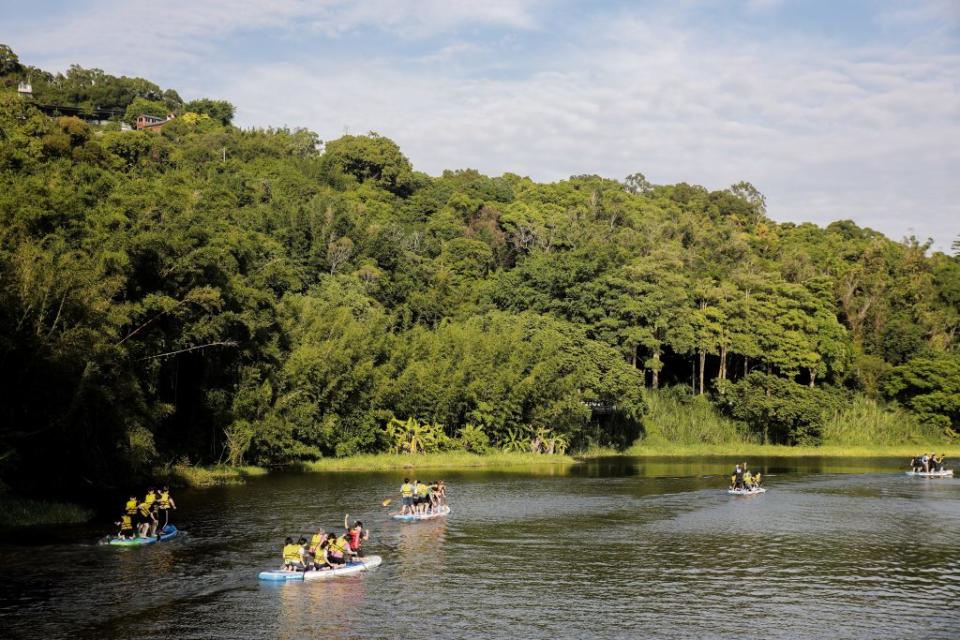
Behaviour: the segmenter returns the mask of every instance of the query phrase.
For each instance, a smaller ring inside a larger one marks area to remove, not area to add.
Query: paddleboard
[[[954,469],[944,469],[946,470],[931,472],[923,472],[907,471],[906,474],[908,476],[927,477],[953,477],[954,473]]]
[[[749,490],[739,489],[728,489],[727,493],[731,495],[737,495],[741,496],[756,495],[761,494],[766,492],[766,489],[762,487],[754,489]]]
[[[325,569],[314,571],[304,572],[304,581],[324,580],[340,576],[354,575],[378,566],[382,563],[381,557],[375,555],[362,558],[343,567],[339,567],[335,569]]]
[[[130,539],[113,538],[109,540],[109,545],[122,546],[136,546],[153,544],[159,541],[166,541],[174,537],[178,534],[177,528],[171,524],[167,524],[161,531],[160,537],[137,537]]]
[[[381,556],[369,556],[335,569],[329,569],[313,570],[304,572],[300,571],[272,570],[262,571],[257,575],[260,580],[273,582],[310,581],[330,579],[336,577],[354,575],[380,565],[382,561]]]
[[[392,519],[408,522],[427,520],[443,517],[449,514],[450,510],[449,506],[444,505],[435,511],[430,513],[422,514],[408,514],[402,515],[398,513],[391,514]]]

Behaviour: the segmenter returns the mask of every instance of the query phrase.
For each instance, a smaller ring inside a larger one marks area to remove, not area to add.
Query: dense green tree
[[[921,420],[947,430],[955,437],[960,433],[960,354],[945,354],[934,357],[919,357],[893,369],[890,374],[885,386],[885,392],[907,405]]]
[[[839,405],[852,395],[875,415],[891,400],[915,416],[890,438],[957,433],[957,337],[960,326],[960,261],[911,238],[899,243],[845,220],[827,226],[780,224],[766,218],[764,196],[746,182],[718,192],[691,184],[652,185],[637,173],[622,183],[587,174],[545,185],[511,174],[491,178],[469,168],[432,177],[415,171],[394,142],[374,134],[339,138],[323,146],[312,131],[280,129],[241,130],[229,125],[233,106],[213,99],[190,102],[145,80],[74,67],[59,75],[19,65],[12,51],[0,51],[0,251],[0,479],[17,487],[110,481],[174,461],[282,464],[316,457],[429,446],[554,451],[597,443],[627,445],[640,434],[647,405],[644,387],[675,389],[653,395],[696,418],[682,429],[650,423],[651,433],[694,435],[700,420],[717,422],[700,440],[715,442],[748,429],[757,439],[785,443],[817,442],[828,418],[834,435]],[[29,75],[40,103],[117,109],[117,115],[178,114],[159,134],[88,125],[78,118],[50,118],[16,94],[14,81]],[[687,398],[692,372],[698,398]]]
[[[218,122],[223,125],[230,125],[235,114],[235,106],[228,102],[223,100],[215,100],[205,98],[187,102],[184,106],[184,111],[207,115]]]

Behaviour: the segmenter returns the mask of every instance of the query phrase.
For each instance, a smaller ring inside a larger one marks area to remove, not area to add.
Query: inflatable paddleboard
[[[305,581],[323,580],[341,576],[354,575],[378,566],[382,563],[381,557],[375,555],[362,558],[345,566],[334,569],[327,569],[305,572],[304,577]]]
[[[766,492],[766,489],[762,487],[748,490],[744,489],[728,489],[727,493],[731,495],[747,496],[752,495],[756,495],[761,494]]]
[[[393,519],[407,522],[411,522],[425,520],[429,520],[449,515],[450,511],[450,507],[445,505],[432,512],[424,514],[408,514],[402,515],[398,513],[390,514]]]
[[[147,537],[136,537],[131,539],[111,538],[108,544],[119,546],[136,546],[153,544],[159,541],[166,541],[174,537],[178,534],[177,528],[171,524],[167,524],[161,531],[159,536]]]
[[[335,569],[326,569],[306,571],[269,570],[260,572],[258,578],[265,581],[276,582],[301,581],[310,581],[330,579],[335,577],[353,575],[363,572],[379,565],[383,562],[380,556],[369,556]]]
[[[953,477],[954,473],[954,469],[946,469],[941,471],[925,472],[906,471],[906,476],[929,477]]]

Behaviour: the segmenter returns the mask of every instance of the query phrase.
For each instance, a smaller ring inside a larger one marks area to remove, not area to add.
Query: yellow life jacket
[[[402,497],[412,497],[413,493],[413,487],[410,483],[406,483],[401,486],[401,493]]]
[[[425,497],[429,495],[429,485],[424,483],[418,484],[417,491],[418,495]]]
[[[132,530],[133,527],[131,517],[128,515],[123,515],[121,519],[121,530]]]
[[[301,546],[296,544],[290,544],[283,547],[283,559],[284,563],[299,563],[301,560],[300,552],[301,550]]]
[[[754,483],[759,486],[761,482],[762,478],[762,474],[761,473],[757,473],[754,477]]]
[[[142,502],[137,507],[141,515],[147,517],[150,515],[150,504],[146,502]]]
[[[170,496],[168,491],[161,491],[159,495],[159,508],[164,509],[171,509]]]
[[[339,537],[334,539],[328,541],[327,552],[335,556],[342,556],[347,548],[347,540],[343,537]]]
[[[152,490],[146,494],[144,501],[148,506],[152,506],[152,505],[156,500],[156,495]]]
[[[131,516],[136,514],[138,506],[137,499],[131,499],[126,502],[125,507],[125,513]]]
[[[312,552],[316,553],[317,552],[322,541],[323,535],[318,533],[313,535],[310,543],[309,548]]]

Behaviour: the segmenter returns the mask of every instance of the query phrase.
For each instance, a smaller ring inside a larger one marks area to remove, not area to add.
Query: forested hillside
[[[75,117],[46,117],[15,91],[27,68],[5,56],[0,92],[0,478],[17,487],[33,480],[102,482],[175,460],[271,464],[373,451],[451,447],[564,449],[668,435],[647,420],[649,406],[670,402],[715,415],[734,426],[729,433],[688,432],[683,438],[706,442],[730,438],[791,444],[865,439],[950,440],[960,428],[960,261],[914,240],[898,242],[844,220],[828,225],[777,223],[767,217],[763,196],[747,182],[716,192],[692,184],[652,185],[638,173],[622,181],[584,175],[545,185],[510,173],[495,178],[464,169],[433,177],[416,171],[395,143],[374,133],[322,142],[309,130],[242,130],[230,125],[220,101],[185,103],[172,91],[134,89],[112,103],[126,111],[137,99],[163,102],[179,116],[159,133],[94,129]],[[98,92],[122,80],[100,75]],[[872,427],[844,431],[857,416]],[[89,71],[75,67],[66,76],[80,78]]]

